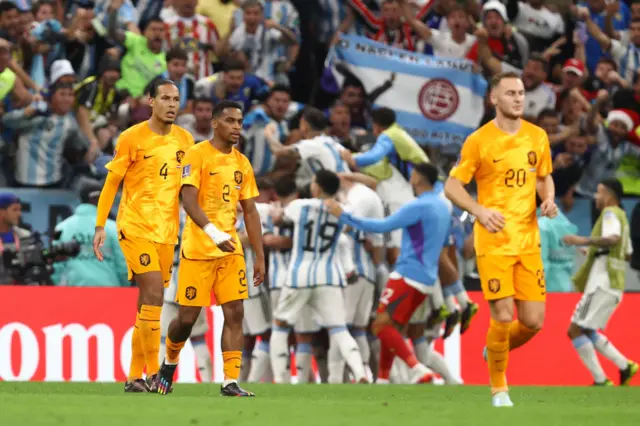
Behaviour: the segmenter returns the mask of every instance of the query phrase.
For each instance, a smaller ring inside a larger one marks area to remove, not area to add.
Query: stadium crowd
[[[340,86],[325,67],[325,57],[342,34],[357,34],[397,48],[440,57],[468,59],[485,78],[511,70],[521,75],[526,91],[525,118],[545,129],[552,147],[555,189],[565,211],[571,210],[576,198],[592,199],[601,180],[618,177],[627,196],[640,196],[640,1],[592,0],[579,4],[558,0],[501,1],[449,0],[164,0],[41,0],[1,0],[0,9],[1,187],[75,190],[83,202],[73,216],[89,218],[60,224],[58,229],[93,228],[97,197],[121,131],[150,118],[149,93],[159,79],[171,79],[180,91],[180,106],[176,123],[191,133],[197,143],[213,137],[211,121],[214,107],[223,100],[236,101],[244,107],[243,139],[238,146],[251,162],[259,186],[261,203],[283,202],[299,191],[304,193],[317,169],[311,147],[298,142],[322,135],[330,137],[347,151],[335,154],[351,168],[369,172],[342,175],[345,187],[358,182],[375,188],[387,173],[399,182],[409,181],[409,164],[432,160],[444,177],[452,166],[460,147],[425,146],[405,157],[401,147],[380,140],[380,134],[397,130],[394,111],[373,107],[375,98],[356,77],[336,67],[345,78]],[[445,335],[460,321],[467,327],[476,307],[464,294],[464,289],[444,290],[446,309],[433,318],[447,318]],[[456,245],[458,256],[471,262],[461,274],[473,275],[470,220],[462,211],[455,211],[460,225]],[[113,227],[113,274],[102,285],[129,285]],[[58,270],[56,281],[62,285],[90,285],[96,274],[70,275]],[[261,346],[255,346],[254,362],[268,363],[267,330],[253,329],[249,337],[262,336]],[[15,200],[0,197],[0,220],[18,220],[9,211]],[[286,242],[265,234],[265,245],[274,253],[286,249]],[[394,235],[388,235],[387,264],[395,264]],[[441,365],[429,365],[451,383],[459,382]],[[482,126],[496,114],[487,98]],[[424,342],[424,329],[415,329],[414,346]],[[361,350],[368,345],[365,334],[354,334]],[[386,170],[380,173],[369,166],[385,159]],[[459,281],[454,270],[451,288]],[[264,379],[263,370],[251,379]],[[548,290],[571,291],[571,287]]]

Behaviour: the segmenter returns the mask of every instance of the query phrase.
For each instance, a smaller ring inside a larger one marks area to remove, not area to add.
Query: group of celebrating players
[[[196,144],[190,133],[173,124],[180,101],[178,89],[171,80],[155,81],[150,94],[152,118],[121,133],[98,206],[94,250],[99,260],[105,236],[103,228],[120,183],[124,181],[117,222],[120,242],[128,267],[140,290],[132,344],[132,359],[125,391],[170,394],[179,355],[213,296],[225,315],[221,346],[224,366],[223,396],[255,396],[237,384],[243,368],[250,381],[271,380],[281,384],[290,381],[290,330],[295,330],[298,381],[309,381],[313,354],[319,360],[313,339],[320,326],[328,333],[327,369],[329,383],[343,383],[345,363],[356,383],[368,383],[372,376],[368,366],[374,351],[376,383],[388,383],[395,358],[403,361],[407,383],[431,383],[434,370],[448,383],[459,383],[430,344],[459,304],[464,331],[479,308],[467,297],[458,277],[456,251],[452,247],[452,202],[475,217],[475,245],[482,288],[491,312],[486,351],[494,406],[511,406],[505,375],[509,351],[526,344],[541,328],[544,320],[545,285],[536,212],[536,192],[540,199],[540,214],[553,218],[557,213],[547,133],[522,119],[525,89],[518,75],[505,73],[493,79],[490,99],[496,107],[497,117],[469,136],[446,184],[439,182],[438,171],[415,142],[396,124],[394,111],[383,108],[373,111],[374,133],[378,139],[371,152],[391,144],[391,153],[407,163],[405,179],[387,160],[374,165],[370,153],[354,156],[323,132],[327,123],[322,112],[309,107],[302,115],[300,129],[305,140],[289,146],[282,145],[268,127],[264,142],[273,153],[290,155],[301,162],[299,177],[275,182],[278,203],[263,203],[250,161],[233,146],[241,140],[243,108],[230,100],[218,103],[213,110],[213,139]],[[166,350],[161,366],[159,359],[164,288],[170,284],[180,224],[180,197],[187,216],[181,238],[175,302],[179,305],[168,325],[164,342]],[[383,254],[385,233],[392,233],[400,249],[389,274]],[[250,367],[243,365],[244,334],[260,336]],[[464,188],[475,177],[478,190],[477,202]],[[384,179],[371,179],[375,173],[354,173],[379,166]],[[267,278],[265,247],[268,254],[269,291],[259,285]],[[377,304],[374,308],[375,283],[382,283]],[[371,351],[367,330],[377,338]],[[307,195],[301,183],[310,182]],[[514,303],[519,312],[514,322]]]

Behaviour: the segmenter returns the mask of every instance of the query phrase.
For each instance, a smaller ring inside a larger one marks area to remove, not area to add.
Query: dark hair
[[[228,108],[233,109],[238,109],[242,111],[242,107],[239,103],[232,101],[227,100],[223,100],[223,101],[214,106],[213,113],[213,117],[215,118],[220,116],[224,111],[224,110]]]
[[[538,122],[540,122],[545,118],[557,118],[559,117],[559,113],[555,110],[551,108],[545,108],[539,113],[537,118]]]
[[[291,92],[289,87],[285,85],[280,84],[276,84],[270,89],[265,99],[269,99],[273,94],[278,93],[285,93],[291,96]]]
[[[230,71],[237,71],[235,70],[245,71],[246,68],[244,63],[240,60],[236,58],[231,58],[226,60],[223,64],[223,70],[227,72]]]
[[[494,75],[491,80],[490,88],[493,89],[498,86],[503,79],[509,79],[511,78],[520,79],[520,75],[515,72],[509,71],[510,72],[505,72]]]
[[[312,198],[310,186],[310,184],[308,184],[298,189],[298,198],[301,199],[308,199]]]
[[[51,6],[54,10],[55,12],[56,6],[53,1],[49,0],[40,0],[38,1],[33,3],[32,5],[31,12],[35,15],[38,13],[41,7],[47,5]]]
[[[273,180],[267,177],[259,177],[257,178],[256,179],[256,185],[259,191],[268,191],[274,189],[274,185]]]
[[[17,6],[14,2],[10,1],[3,1],[1,2],[0,3],[0,15],[13,10],[19,11],[18,7]]]
[[[623,197],[624,193],[623,186],[619,180],[615,178],[608,179],[601,180],[601,184],[606,187],[616,198],[619,205]]]
[[[601,63],[605,63],[610,65],[614,68],[613,69],[617,71],[617,64],[613,59],[606,57],[601,57],[597,62],[597,64]]]
[[[284,178],[277,181],[274,186],[275,192],[278,197],[287,197],[299,191],[295,183],[295,179]]]
[[[166,52],[166,62],[170,62],[172,60],[176,59],[186,61],[184,62],[188,61],[188,55],[186,51],[180,47],[178,46],[174,46]]]
[[[167,85],[171,85],[177,87],[175,83],[172,80],[163,78],[158,78],[150,84],[149,91],[149,97],[154,98],[158,95],[158,91],[159,87]]]
[[[545,57],[538,53],[534,53],[529,56],[529,61],[532,61],[541,63],[546,74],[547,72],[548,74],[548,67],[549,63]]]
[[[380,107],[382,108],[377,108],[372,111],[371,116],[373,123],[374,123],[384,128],[388,128],[389,127],[396,122],[396,114],[392,109],[384,107]]]
[[[160,23],[164,25],[164,21],[158,16],[153,16],[144,21],[142,21],[139,25],[142,34],[143,33],[144,33],[149,25],[153,23]]]
[[[413,169],[422,176],[427,179],[429,183],[433,186],[438,180],[438,170],[433,164],[429,163],[423,163],[419,164],[415,164]]]
[[[214,102],[211,98],[205,97],[199,97],[193,100],[193,107],[195,110],[196,105],[200,103],[205,103],[209,104],[213,107],[215,107],[215,103]]]
[[[322,131],[326,129],[328,125],[328,121],[324,113],[320,110],[314,107],[306,107],[302,113],[302,117],[310,126],[312,130],[317,131]]]
[[[316,182],[320,187],[324,193],[331,196],[335,195],[338,191],[340,187],[340,180],[338,176],[333,172],[329,170],[325,169],[321,169],[315,174]]]
[[[105,55],[99,62],[98,67],[98,76],[102,76],[105,72],[110,71],[114,71],[121,72],[120,60],[116,59],[109,55]]]
[[[264,10],[264,6],[263,5],[260,1],[256,0],[245,0],[242,4],[242,9],[243,11],[250,7],[254,7],[256,6],[260,7],[261,10]]]

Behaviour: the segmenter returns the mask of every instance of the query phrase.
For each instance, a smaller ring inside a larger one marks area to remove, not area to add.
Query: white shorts
[[[343,288],[332,286],[320,286],[312,288],[294,288],[286,287],[282,290],[277,309],[276,307],[274,318],[287,323],[295,325],[302,316],[305,310],[310,308],[310,310],[321,325],[326,328],[344,327],[346,325],[345,320],[345,314]]]
[[[243,331],[244,335],[249,336],[256,336],[264,333],[271,329],[271,310],[269,298],[269,295],[265,293],[260,293],[258,296],[249,298],[243,301],[244,308]]]
[[[611,316],[621,301],[623,292],[602,287],[598,287],[589,293],[584,293],[577,305],[572,317],[571,322],[582,328],[590,330],[600,330],[605,328]]]
[[[297,333],[315,333],[320,331],[320,327],[314,317],[311,308],[305,307],[300,314],[298,320],[293,324],[294,332]],[[276,311],[279,305],[279,301],[282,293],[282,289],[271,289],[270,291],[272,314],[272,318],[276,318]]]
[[[578,303],[572,317],[571,322],[585,329],[592,330],[604,329],[608,321],[622,299],[622,291],[610,289],[610,282],[606,265],[606,258],[601,257],[595,259],[588,277],[584,292],[582,297]]]
[[[164,339],[167,335],[170,322],[178,315],[179,305],[173,302],[165,301],[162,308],[160,321],[161,335]],[[191,337],[202,336],[206,334],[209,328],[205,311],[203,307],[191,331]]]
[[[376,189],[382,200],[385,206],[387,215],[393,214],[404,205],[415,198],[412,187],[397,169],[392,168],[392,176],[388,179],[379,182]],[[398,248],[401,246],[402,234],[402,229],[398,229],[390,233],[387,239],[387,247]]]
[[[352,284],[348,284],[344,290],[344,294],[346,318],[346,325],[363,328],[368,326],[371,315],[374,299],[375,285],[363,277],[359,277],[357,281]]]

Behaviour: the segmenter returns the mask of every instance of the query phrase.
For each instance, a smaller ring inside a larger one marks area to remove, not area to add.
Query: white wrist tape
[[[216,226],[209,222],[203,229],[205,233],[209,236],[216,245],[220,244],[231,239],[230,235],[224,232],[219,230]]]

